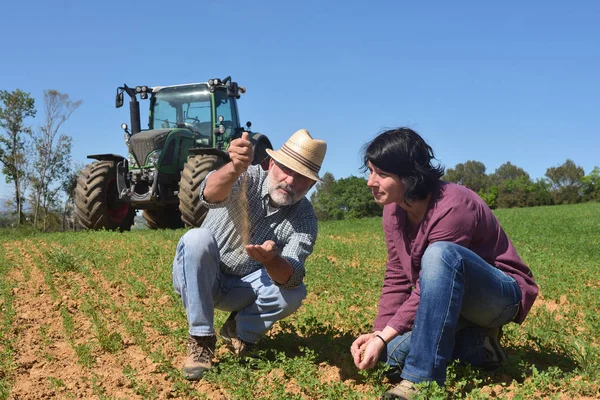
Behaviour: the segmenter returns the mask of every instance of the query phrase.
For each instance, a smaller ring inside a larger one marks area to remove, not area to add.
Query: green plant
[[[53,377],[49,376],[51,377],[47,377],[47,380],[50,382],[53,389],[57,390],[65,387],[65,384],[62,379]]]
[[[257,346],[254,356],[239,360],[226,353],[219,342],[214,367],[199,384],[182,379],[179,370],[188,331],[186,314],[172,287],[170,262],[183,231],[83,232],[0,238],[0,323],[0,400],[9,398],[20,369],[16,358],[21,356],[20,338],[26,334],[40,339],[31,345],[38,355],[64,340],[74,350],[70,360],[61,358],[60,362],[83,365],[78,376],[52,374],[56,386],[60,379],[68,388],[85,381],[90,392],[60,392],[66,397],[130,398],[327,399],[377,399],[392,384],[384,378],[385,367],[358,372],[347,350],[357,336],[372,329],[387,257],[380,218],[320,222],[318,242],[307,262],[307,297],[298,312],[279,322]],[[525,262],[530,265],[542,292],[524,325],[508,324],[504,330],[503,344],[509,355],[509,363],[499,370],[488,372],[454,363],[448,366],[446,387],[425,384],[422,393],[428,398],[600,398],[600,313],[598,276],[600,272],[600,202],[575,205],[498,210],[494,211]],[[48,305],[40,319],[31,323],[18,323],[24,304]],[[215,312],[216,331],[229,313]],[[119,383],[102,375],[106,371],[117,372]],[[39,291],[25,290],[33,279],[40,287]],[[43,358],[50,368],[56,368],[57,359]],[[57,320],[62,322],[62,332],[53,332]],[[92,368],[101,359],[103,368]],[[42,303],[39,299],[26,296],[46,296]]]
[[[96,364],[95,358],[93,356],[91,350],[91,345],[87,344],[74,344],[73,347],[78,357],[78,363],[86,367],[91,367]]]
[[[80,272],[83,266],[82,264],[82,260],[68,251],[62,248],[58,247],[59,248],[54,248],[46,252],[46,257],[49,264],[53,267],[55,271],[64,272]]]

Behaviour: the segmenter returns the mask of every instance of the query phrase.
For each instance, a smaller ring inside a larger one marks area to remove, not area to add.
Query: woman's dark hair
[[[433,166],[432,161],[435,157],[432,149],[419,134],[409,128],[403,127],[389,130],[380,134],[363,148],[363,165],[360,170],[367,172],[369,162],[379,169],[388,173],[394,174],[401,178],[405,186],[404,202],[408,203],[415,200],[423,200],[431,193],[440,179],[444,174],[444,168],[440,166]]]

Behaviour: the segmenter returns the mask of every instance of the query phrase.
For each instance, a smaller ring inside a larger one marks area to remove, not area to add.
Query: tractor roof
[[[154,93],[166,88],[182,87],[195,86],[200,86],[198,85],[208,86],[208,82],[202,82],[198,83],[192,83],[182,84],[163,86],[156,86],[151,88]]]

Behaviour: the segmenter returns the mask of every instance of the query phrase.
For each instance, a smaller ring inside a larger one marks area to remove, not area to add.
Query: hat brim
[[[286,155],[279,151],[275,151],[271,149],[266,149],[268,155],[272,158],[277,162],[298,173],[308,178],[317,182],[322,182],[319,176],[298,162]]]

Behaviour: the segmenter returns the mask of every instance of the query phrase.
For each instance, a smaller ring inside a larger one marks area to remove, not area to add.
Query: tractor
[[[76,211],[79,223],[84,228],[96,230],[102,229],[123,231],[131,229],[137,210],[143,210],[142,214],[149,228],[154,229],[193,227],[200,226],[208,210],[201,206],[199,187],[206,175],[229,161],[227,150],[231,141],[247,130],[254,145],[254,164],[261,164],[265,170],[268,166],[267,148],[272,149],[271,143],[267,136],[250,131],[251,123],[247,122],[245,128],[240,125],[237,106],[237,101],[246,90],[228,76],[224,79],[211,79],[204,83],[152,87],[144,86],[130,87],[126,85],[117,88],[116,107],[123,107],[125,92],[130,98],[130,128],[126,123],[122,124],[128,156],[124,157],[113,154],[96,154],[87,156],[95,161],[85,167],[78,176],[75,194]],[[140,99],[149,99],[149,112],[148,129],[141,130],[140,109]]]

